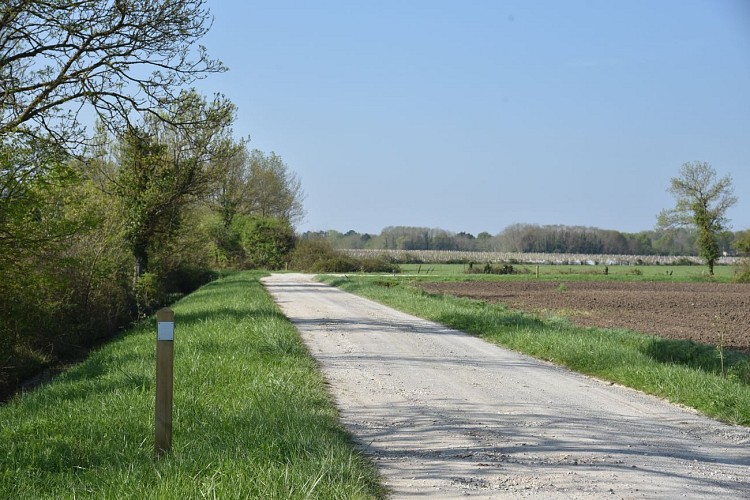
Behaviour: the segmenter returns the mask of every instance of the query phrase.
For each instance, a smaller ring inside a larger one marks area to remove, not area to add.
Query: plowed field
[[[550,313],[566,317],[576,325],[612,328],[624,328],[674,339],[687,339],[706,344],[719,345],[723,333],[725,348],[750,352],[750,284],[635,282],[568,282],[564,283],[532,281],[496,281],[487,282],[423,283],[423,288],[427,291],[502,303],[512,308],[540,314]]]

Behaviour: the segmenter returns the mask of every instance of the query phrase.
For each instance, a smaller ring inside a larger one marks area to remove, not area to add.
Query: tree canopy
[[[220,93],[207,98],[190,87],[198,79],[226,69],[197,44],[213,23],[203,0],[4,0],[0,3],[0,400],[11,394],[19,382],[49,365],[81,354],[93,343],[214,277],[217,266],[284,266],[296,241],[291,223],[302,216],[300,182],[277,155],[246,151],[246,141],[232,138],[236,107]],[[96,124],[92,133],[85,126]]]
[[[182,89],[205,75],[226,70],[221,62],[210,58],[204,48],[195,44],[209,30],[212,19],[202,0],[81,0],[74,2],[63,0],[6,0],[0,10],[0,134],[17,133],[52,136],[58,142],[69,145],[79,144],[82,138],[78,116],[83,107],[89,104],[108,126],[121,129],[131,123],[133,114],[166,117],[164,111],[174,107]]]
[[[658,226],[662,228],[671,228],[683,226],[691,226],[697,229],[698,233],[697,243],[701,257],[705,259],[709,268],[709,273],[713,274],[714,263],[720,255],[718,236],[728,226],[727,210],[737,202],[737,198],[733,195],[732,178],[728,175],[717,179],[717,173],[709,163],[696,161],[683,164],[677,177],[672,178],[669,192],[675,197],[676,203],[675,208],[663,210],[658,216]]]

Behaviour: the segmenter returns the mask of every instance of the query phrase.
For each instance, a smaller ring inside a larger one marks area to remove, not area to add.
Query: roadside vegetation
[[[260,273],[243,272],[211,283],[175,304],[174,433],[172,452],[156,461],[153,455],[155,324],[153,317],[144,321],[46,385],[0,406],[0,498],[376,498],[384,496],[375,470],[353,447],[349,436],[340,425],[323,380],[292,325],[281,314],[258,281]]]
[[[698,410],[711,417],[730,423],[750,426],[750,357],[740,353],[722,351],[720,357],[715,346],[704,346],[686,341],[669,340],[619,329],[578,328],[561,318],[545,319],[509,309],[501,304],[492,304],[481,301],[427,293],[413,285],[414,277],[386,277],[349,276],[345,277],[323,277],[326,282],[412,314],[476,335],[489,341],[538,358],[571,368],[576,371],[634,388]]]
[[[386,256],[372,256],[358,257],[346,254],[336,250],[327,240],[320,238],[309,238],[300,240],[291,255],[289,267],[294,270],[311,273],[342,273],[347,272],[384,273],[395,273],[400,271],[399,265]]]
[[[248,140],[233,137],[236,108],[224,95],[203,96],[190,87],[197,80],[227,69],[198,45],[213,21],[204,0],[179,0],[172,2],[91,0],[65,3],[29,0],[0,9],[0,85],[4,98],[0,103],[0,402],[12,395],[27,378],[85,357],[88,350],[159,307],[214,279],[221,268],[283,268],[295,240],[293,225],[303,217],[301,183],[277,154],[248,149]],[[96,123],[81,123],[82,116],[96,117]]]
[[[49,145],[49,151],[40,150],[34,140],[23,146],[0,143],[0,250],[0,402],[12,394],[23,380],[47,368],[56,367],[85,356],[88,349],[111,337],[120,329],[215,278],[219,269],[284,268],[295,242],[293,218],[299,216],[299,192],[292,173],[277,156],[247,150],[245,142],[233,143],[224,137],[226,123],[204,133],[209,144],[194,157],[179,158],[178,152],[193,149],[193,143],[177,141],[178,132],[167,125],[152,122],[142,133],[132,131],[118,138],[101,130],[99,154],[85,161],[75,160]],[[263,205],[249,202],[258,198],[236,193],[264,190]],[[193,94],[196,113],[211,105]],[[35,166],[39,171],[29,175],[29,161],[49,161]],[[155,136],[170,136],[170,141],[157,142]]]

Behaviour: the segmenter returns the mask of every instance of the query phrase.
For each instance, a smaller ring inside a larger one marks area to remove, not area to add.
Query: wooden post
[[[538,280],[539,276],[539,265],[537,265],[536,268],[536,277]]]
[[[157,458],[171,450],[172,436],[172,416],[173,380],[174,313],[170,308],[164,308],[157,311],[156,374],[155,438],[155,454]]]

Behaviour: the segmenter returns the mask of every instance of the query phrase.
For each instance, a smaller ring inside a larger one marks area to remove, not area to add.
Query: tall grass
[[[153,318],[121,336],[51,382],[0,407],[0,498],[366,498],[383,496],[375,470],[353,447],[349,436],[341,427],[323,380],[290,323],[282,316],[259,283],[257,274],[240,273],[210,284],[175,304],[174,427],[172,452],[157,461],[153,456],[155,325]]]
[[[565,366],[577,371],[644,391],[696,409],[709,416],[731,423],[750,426],[750,359],[745,355],[729,351],[722,363],[714,346],[701,345],[687,341],[669,340],[621,329],[579,328],[560,318],[543,319],[496,304],[444,295],[431,295],[412,285],[404,278],[328,277],[324,280],[345,289],[415,315],[438,322],[447,326],[474,334],[487,340],[530,355]]]

